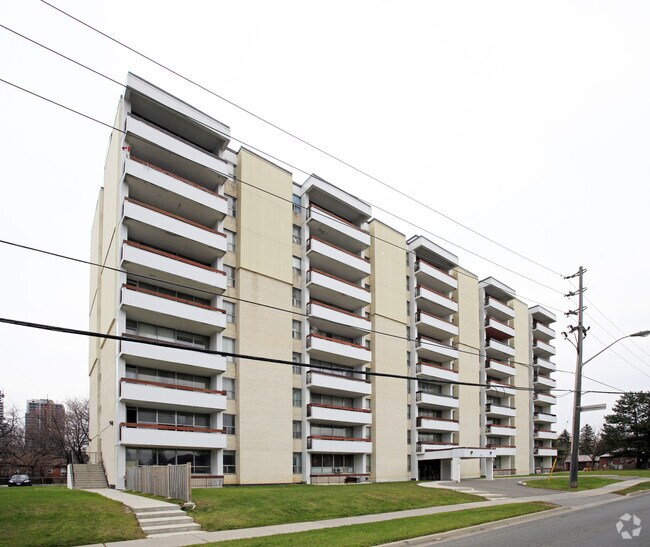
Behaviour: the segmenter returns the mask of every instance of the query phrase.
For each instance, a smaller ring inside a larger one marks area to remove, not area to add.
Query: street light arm
[[[582,363],[582,367],[583,367],[592,360],[620,341],[630,337],[645,337],[649,335],[650,331],[639,331],[639,332],[627,335],[624,336],[616,340]]]

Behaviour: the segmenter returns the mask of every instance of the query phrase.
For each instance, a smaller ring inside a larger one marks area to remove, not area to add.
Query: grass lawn
[[[126,510],[122,504],[93,493],[53,486],[35,487],[0,488],[0,546],[20,547],[25,546],[71,546],[145,538],[134,515]]]
[[[589,490],[602,487],[619,481],[613,479],[602,477],[581,475],[578,479],[578,487],[574,489],[569,488],[569,477],[565,476],[548,479],[537,479],[524,481],[524,484],[529,487],[555,490],[572,491],[576,491]]]
[[[504,519],[538,512],[554,508],[555,506],[540,502],[531,502],[527,503],[518,503],[475,509],[470,509],[435,515],[405,518],[368,524],[363,524],[258,538],[211,543],[206,545],[249,547],[258,546],[281,546],[290,545],[294,546],[335,545],[339,547],[358,547],[375,545],[438,533]]]
[[[635,492],[641,491],[650,490],[650,481],[646,481],[635,485],[615,492],[616,494],[625,495]]]
[[[637,476],[642,478],[646,477],[650,478],[650,469],[633,469],[629,470],[603,470],[583,472],[584,471],[579,472],[580,477],[596,475],[609,475],[632,476]],[[560,473],[554,473],[554,476],[558,474],[564,476],[570,474],[567,472],[562,472]]]
[[[336,518],[479,501],[483,498],[450,490],[420,487],[413,482],[331,486],[299,485],[232,487],[213,489],[193,489],[193,498],[196,508],[189,514],[207,531],[253,527]]]

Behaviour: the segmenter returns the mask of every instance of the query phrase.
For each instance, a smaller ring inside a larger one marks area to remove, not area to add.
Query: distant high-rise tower
[[[59,424],[62,428],[65,417],[65,409],[63,405],[55,403],[48,399],[33,399],[27,401],[25,419],[25,436],[26,440],[34,438],[46,427],[55,424]]]

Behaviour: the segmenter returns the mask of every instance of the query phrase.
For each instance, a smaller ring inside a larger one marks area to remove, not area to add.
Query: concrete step
[[[176,511],[181,511],[180,507],[171,505],[158,505],[147,507],[141,507],[135,510],[136,515],[143,513],[148,513]]]
[[[154,526],[150,526],[142,527],[143,532],[148,536],[154,534],[170,533],[183,532],[198,531],[201,529],[200,525],[195,523],[189,524],[167,525]]]
[[[171,509],[169,510],[158,511],[152,512],[153,511],[141,513],[139,509],[136,513],[137,520],[143,520],[161,518],[165,517],[188,516],[182,510],[178,509]]]
[[[176,525],[195,524],[192,518],[188,516],[182,516],[166,517],[152,519],[138,520],[142,528],[147,527],[167,525]]]

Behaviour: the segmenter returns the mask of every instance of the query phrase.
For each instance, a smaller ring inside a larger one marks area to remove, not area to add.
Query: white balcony
[[[444,342],[436,340],[431,340],[425,337],[419,337],[416,342],[416,346],[419,356],[428,359],[442,363],[457,359],[459,354],[457,349]]]
[[[516,371],[515,366],[510,364],[491,359],[486,360],[486,371],[492,376],[500,378],[510,377],[515,375]]]
[[[320,372],[315,369],[310,369],[307,374],[307,387],[312,388],[321,393],[336,395],[350,396],[355,397],[369,395],[372,393],[372,384],[360,378],[353,378],[325,372]]]
[[[219,257],[225,255],[227,243],[225,234],[213,229],[193,222],[171,213],[154,208],[141,202],[135,201],[130,198],[125,198],[124,205],[124,221],[128,228],[129,239],[142,241],[155,247],[168,249],[169,251],[192,257],[199,261],[206,263],[212,263]]]
[[[154,164],[133,157],[125,161],[125,181],[129,187],[129,196],[138,200],[146,199],[148,203],[158,208],[170,211],[182,211],[184,216],[207,226],[214,226],[228,214],[227,200],[216,192],[172,173]]]
[[[181,284],[214,293],[224,292],[226,285],[226,276],[224,272],[208,266],[186,259],[134,242],[124,241],[122,248],[122,265],[127,271],[135,273],[154,277],[163,281]]]
[[[516,427],[499,425],[495,424],[488,424],[486,427],[486,431],[487,435],[491,436],[502,437],[515,437],[517,433]]]
[[[361,345],[326,337],[319,334],[312,334],[307,337],[307,349],[311,357],[324,361],[350,366],[354,366],[371,362],[371,351],[367,348]]]
[[[308,438],[308,450],[312,453],[343,453],[366,454],[372,453],[372,449],[373,443],[368,439],[353,439],[342,437],[342,438],[319,436],[312,436]]]
[[[446,291],[451,291],[457,289],[458,285],[457,280],[446,272],[432,265],[421,259],[418,259],[415,264],[415,270],[416,278],[424,284],[429,286],[435,290]]]
[[[556,364],[550,361],[543,359],[537,356],[534,360],[534,365],[539,368],[543,372],[547,373],[556,371]]]
[[[506,304],[492,297],[488,296],[486,300],[485,307],[486,315],[494,317],[502,321],[507,321],[513,319],[515,315],[514,309]]]
[[[419,310],[422,310],[441,315],[449,315],[458,311],[458,303],[445,295],[435,291],[424,285],[418,285],[416,288],[416,302]]]
[[[140,119],[127,115],[126,126],[127,136],[132,135],[143,141],[153,144],[157,147],[190,161],[210,170],[215,171],[227,177],[233,177],[233,169],[232,165],[217,157],[197,147],[183,141],[161,129]]]
[[[121,424],[120,433],[120,444],[129,446],[152,447],[170,447],[194,449],[221,449],[226,448],[226,436],[222,430],[206,429],[202,431],[198,428],[187,428],[148,424]]]
[[[558,436],[557,432],[550,430],[535,429],[533,434],[534,439],[545,440],[556,440]]]
[[[499,340],[503,341],[515,337],[515,329],[507,324],[492,317],[487,317],[485,328],[488,338]]]
[[[486,415],[489,417],[495,417],[499,418],[504,417],[515,417],[516,413],[516,409],[507,406],[491,403],[486,404]]]
[[[120,356],[130,364],[149,367],[166,369],[171,368],[188,374],[209,375],[226,371],[226,357],[194,351],[180,347],[178,348],[163,347],[122,340],[120,344]]]
[[[536,456],[545,457],[553,457],[557,456],[557,450],[555,449],[549,448],[535,447],[534,449],[534,453]]]
[[[369,261],[361,257],[311,236],[308,241],[307,250],[307,255],[309,259],[310,268],[325,271],[331,271],[336,272],[337,276],[348,281],[357,281],[370,275],[371,267]]]
[[[511,385],[499,382],[493,381],[488,380],[488,384],[486,390],[487,394],[493,396],[497,397],[510,396],[515,396],[516,391]]]
[[[367,231],[360,228],[340,217],[313,204],[311,204],[307,211],[307,220],[311,233],[318,233],[325,234],[326,239],[335,245],[353,252],[360,252],[370,246],[370,235]]]
[[[422,417],[417,417],[416,423],[418,431],[445,432],[459,432],[459,424],[456,420],[437,418],[421,416]]]
[[[152,403],[158,408],[173,408],[177,410],[211,412],[222,411],[226,409],[226,393],[212,390],[193,390],[179,386],[171,386],[154,382],[139,381],[122,377],[120,384],[120,400],[127,404]]]
[[[557,421],[557,417],[556,415],[540,412],[534,412],[534,422],[545,423],[556,423]]]
[[[459,373],[445,367],[431,365],[426,363],[417,363],[416,368],[416,374],[418,378],[443,380],[455,382],[459,381]]]
[[[513,358],[515,355],[515,349],[506,344],[491,338],[486,341],[486,352],[489,357],[495,357],[498,359],[502,359]]]
[[[542,392],[535,392],[533,399],[534,403],[539,403],[551,405],[556,405],[556,398],[548,393]]]
[[[457,409],[459,406],[458,398],[448,395],[418,391],[416,394],[416,400],[418,404],[423,406],[447,409]]]
[[[370,410],[364,409],[354,409],[316,404],[312,403],[307,406],[308,412],[308,420],[320,423],[346,425],[354,426],[359,425],[372,425],[372,414]]]
[[[551,328],[539,322],[535,322],[533,326],[533,338],[538,339],[549,341],[555,338],[555,331]]]
[[[516,447],[512,446],[487,445],[489,446],[487,447],[496,451],[496,456],[516,456]]]
[[[549,357],[555,355],[556,351],[555,347],[541,340],[535,339],[533,341],[533,350],[535,356]]]
[[[201,305],[146,290],[125,285],[121,292],[121,306],[130,319],[156,325],[188,331],[203,335],[210,335],[225,328],[226,324],[226,315],[224,311],[210,306]]]
[[[307,314],[313,324],[321,330],[355,338],[367,334],[371,328],[371,322],[367,318],[345,311],[337,309],[325,303],[316,301],[310,301],[307,306]]]
[[[555,388],[557,383],[555,379],[546,376],[534,375],[534,387],[538,389],[540,388],[545,389],[543,388],[551,389]]]
[[[428,337],[443,339],[446,339],[458,335],[458,327],[450,322],[429,314],[423,311],[418,311],[416,318],[416,324],[418,333]]]
[[[341,306],[350,306],[358,309],[371,303],[371,295],[370,291],[358,285],[349,282],[327,273],[312,269],[307,272],[307,286],[312,297],[318,300],[323,300]]]

